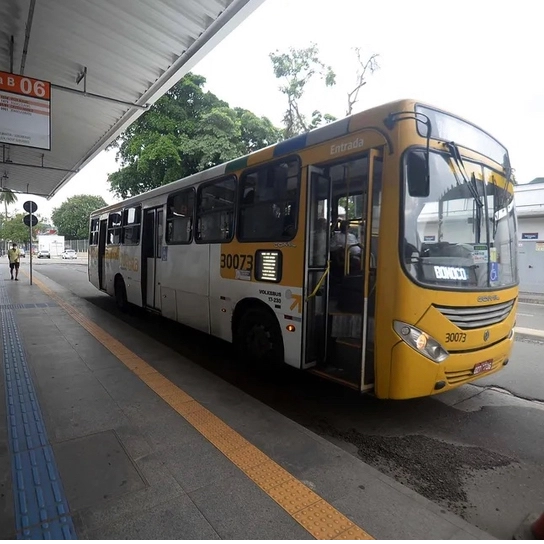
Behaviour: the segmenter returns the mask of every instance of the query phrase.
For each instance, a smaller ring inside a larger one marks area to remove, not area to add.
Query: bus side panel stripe
[[[306,147],[307,134],[303,134],[294,138],[278,143],[274,149],[274,157],[277,157],[289,154],[300,150]]]
[[[225,171],[224,173],[229,173],[246,168],[247,166],[248,156],[246,156],[232,161],[226,164]]]
[[[321,143],[331,139],[343,136],[348,134],[349,122],[349,117],[324,126],[320,130],[311,132],[307,136],[306,145],[309,146]]]
[[[275,146],[270,146],[263,149],[257,151],[253,153],[248,156],[248,165],[249,167],[268,161],[272,160],[274,157],[274,150]]]

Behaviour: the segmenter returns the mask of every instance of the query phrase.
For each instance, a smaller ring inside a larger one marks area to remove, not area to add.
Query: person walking
[[[20,251],[18,248],[16,243],[14,242],[11,247],[8,251],[8,256],[11,275],[11,280],[18,281],[18,275],[20,263]],[[14,276],[14,269],[15,271],[15,279]]]

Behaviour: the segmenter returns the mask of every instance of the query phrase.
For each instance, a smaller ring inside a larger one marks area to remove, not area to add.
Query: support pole
[[[29,278],[30,284],[31,286],[33,282],[32,269],[32,256],[33,258],[32,252],[33,254],[32,247],[32,221],[30,221],[29,231],[30,237],[30,250],[29,271]],[[31,219],[32,218],[32,214],[30,214]]]

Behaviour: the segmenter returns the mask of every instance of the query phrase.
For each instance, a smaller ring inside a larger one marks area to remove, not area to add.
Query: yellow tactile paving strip
[[[54,300],[76,321],[83,327],[198,431],[313,536],[317,539],[337,539],[342,540],[365,539],[374,539],[370,535],[352,522],[318,495],[306,486],[204,407],[125,346],[61,298],[38,279],[34,279],[34,283],[45,293]]]

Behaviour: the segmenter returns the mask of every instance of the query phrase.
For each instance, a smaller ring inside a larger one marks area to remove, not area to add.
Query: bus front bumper
[[[514,340],[513,335],[489,347],[467,352],[450,353],[449,357],[441,363],[436,363],[418,353],[404,342],[399,343],[393,348],[389,399],[406,399],[427,396],[448,391],[462,385],[490,375],[500,370],[508,363]]]

